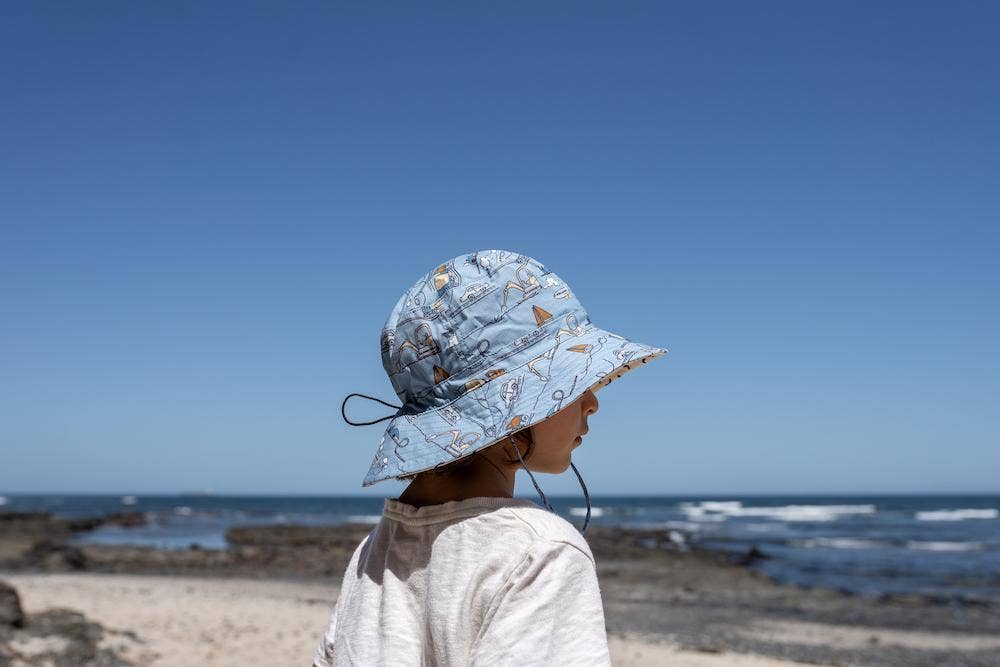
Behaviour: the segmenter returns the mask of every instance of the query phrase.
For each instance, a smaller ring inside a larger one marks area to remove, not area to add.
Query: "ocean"
[[[807,586],[823,586],[862,594],[915,593],[967,600],[1000,600],[1000,496],[882,496],[592,496],[591,525],[616,525],[660,529],[680,548],[695,546],[739,555],[754,547],[766,556],[752,565],[780,581]],[[90,516],[118,511],[141,511],[147,515],[148,525],[134,528],[104,526],[75,538],[84,543],[147,545],[158,548],[186,548],[193,544],[209,549],[226,548],[225,531],[232,526],[251,524],[299,524],[316,525],[378,521],[383,502],[381,497],[337,496],[109,495],[12,495],[0,496],[0,511],[48,511],[59,517]],[[586,511],[581,497],[548,497],[554,508],[579,528]]]

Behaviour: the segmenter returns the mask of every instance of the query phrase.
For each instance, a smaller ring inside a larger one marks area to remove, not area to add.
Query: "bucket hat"
[[[595,393],[626,373],[668,353],[668,349],[636,342],[595,325],[569,285],[538,260],[517,252],[494,249],[460,255],[434,267],[404,292],[392,309],[379,335],[382,365],[401,403],[396,413],[364,425],[390,419],[361,485],[367,487],[387,479],[412,475],[461,459],[550,417],[591,388]]]

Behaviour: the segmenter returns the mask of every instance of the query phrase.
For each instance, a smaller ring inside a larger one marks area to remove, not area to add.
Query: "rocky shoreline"
[[[705,652],[732,651],[818,664],[841,665],[1000,665],[1000,608],[995,603],[906,595],[861,596],[833,590],[782,585],[748,566],[763,555],[751,551],[739,558],[675,544],[658,531],[591,526],[586,535],[597,561],[609,633],[661,640]],[[23,573],[83,572],[307,581],[312,580],[338,584],[357,544],[373,528],[369,523],[334,526],[263,525],[232,528],[227,534],[228,549],[210,550],[197,548],[161,550],[144,547],[74,544],[71,537],[109,521],[124,525],[137,525],[141,517],[128,513],[92,519],[67,521],[38,513],[16,515],[0,515],[0,572]]]

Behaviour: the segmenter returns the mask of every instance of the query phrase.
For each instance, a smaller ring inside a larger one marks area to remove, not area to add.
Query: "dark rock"
[[[83,552],[80,548],[51,540],[44,539],[35,543],[22,558],[22,565],[49,571],[78,570],[86,569],[87,560]]]
[[[0,537],[7,537],[15,535],[31,535],[42,536],[52,539],[67,538],[76,533],[89,531],[106,524],[130,527],[145,525],[147,522],[145,513],[134,511],[108,513],[104,516],[65,518],[56,518],[50,512],[40,511],[36,512],[0,512]]]
[[[0,537],[8,538],[14,536],[40,536],[54,538],[68,536],[70,532],[66,521],[54,518],[49,512],[0,512]]]
[[[18,629],[0,627],[0,665],[10,664],[27,665],[52,665],[56,667],[131,667],[129,663],[111,650],[98,648],[105,630],[98,624],[88,620],[80,613],[65,609],[54,609],[29,616],[23,627]]]
[[[110,513],[104,517],[104,523],[124,527],[133,527],[146,525],[147,522],[146,513],[138,511],[128,511],[126,512],[118,512]]]
[[[752,546],[744,554],[737,556],[734,560],[735,564],[748,566],[753,564],[760,560],[767,559],[771,557],[761,551],[756,546]]]
[[[63,520],[67,529],[72,532],[86,532],[95,529],[105,522],[103,517],[83,517]]]
[[[297,547],[312,546],[328,548],[341,548],[349,546],[353,550],[364,536],[372,530],[373,526],[366,524],[346,524],[339,526],[271,525],[256,525],[233,527],[227,531],[225,537],[230,546],[256,546]]]
[[[124,512],[112,512],[102,516],[71,519],[65,520],[67,528],[73,532],[82,532],[92,530],[103,525],[113,525],[127,528],[145,525],[147,522],[146,513],[137,511],[128,511]]]
[[[23,627],[24,621],[24,616],[17,591],[11,586],[4,581],[0,581],[0,626],[19,627]]]
[[[670,533],[675,532],[682,536],[686,543],[688,537],[679,531],[666,531],[662,529],[628,528],[613,526],[596,525],[587,528],[586,539],[596,557],[617,558],[658,558],[665,552],[687,551],[688,547],[684,542],[680,543],[671,540]]]
[[[0,525],[17,523],[26,521],[31,522],[46,521],[53,517],[51,513],[42,511],[24,512],[6,511],[8,512],[0,512]]]

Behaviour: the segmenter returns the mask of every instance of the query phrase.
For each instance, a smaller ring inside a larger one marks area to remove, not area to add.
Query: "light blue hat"
[[[387,318],[380,337],[382,364],[402,404],[386,429],[361,486],[366,487],[386,479],[415,474],[467,456],[543,420],[574,401],[589,388],[598,391],[619,376],[667,353],[667,349],[638,343],[594,325],[573,291],[559,276],[531,257],[506,250],[485,250],[455,257],[428,272],[401,296]]]

